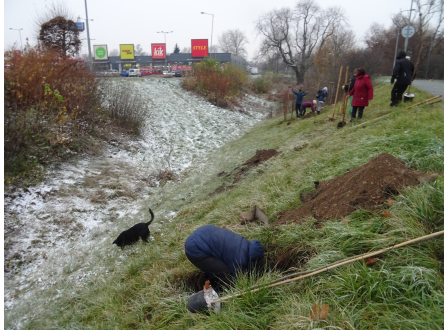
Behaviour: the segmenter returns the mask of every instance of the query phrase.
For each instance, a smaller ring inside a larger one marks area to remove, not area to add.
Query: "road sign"
[[[402,31],[402,36],[405,38],[409,38],[413,36],[415,32],[415,28],[409,25],[405,27],[404,27]]]
[[[80,31],[84,31],[84,22],[76,22],[77,29]]]

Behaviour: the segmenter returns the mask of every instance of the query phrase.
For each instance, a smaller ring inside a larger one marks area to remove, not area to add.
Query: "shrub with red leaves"
[[[68,150],[75,151],[81,144],[79,139],[81,129],[93,126],[89,121],[96,120],[92,114],[99,109],[97,82],[95,78],[87,69],[83,63],[67,58],[63,58],[55,51],[47,50],[36,47],[26,47],[22,54],[12,49],[5,52],[4,89],[5,93],[4,130],[5,182],[12,182],[14,178],[27,176],[32,170],[40,165],[46,165],[56,159],[66,158],[69,154]]]

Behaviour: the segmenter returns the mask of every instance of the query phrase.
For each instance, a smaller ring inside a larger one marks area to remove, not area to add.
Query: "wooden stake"
[[[437,103],[442,102],[442,100],[438,100],[434,101],[427,103],[427,105],[431,105]]]
[[[338,95],[340,83],[340,81],[342,73],[343,66],[341,66],[339,75],[337,88],[336,93],[334,108],[333,112],[332,119],[334,119],[334,115],[336,107]]]
[[[369,121],[367,121],[363,123],[350,127],[348,128],[354,128],[365,125],[365,124],[370,123],[385,117],[389,116],[391,113],[384,115],[376,118]]]
[[[283,103],[284,113],[284,120],[286,123],[287,119],[287,108],[289,96],[289,95],[288,91],[284,96],[283,99],[284,105]]]
[[[296,95],[293,95],[291,106],[291,111],[292,109],[291,116],[291,120],[293,119],[294,107],[295,103],[294,96]],[[288,99],[288,104],[289,102],[289,97]]]
[[[442,102],[442,100],[434,100],[436,98],[442,96],[440,95],[435,97],[434,97],[419,103],[407,108],[406,109],[406,110],[411,108],[417,105],[425,104],[426,105],[431,105],[437,103]],[[354,128],[359,127],[364,125],[375,121],[388,116],[392,113],[384,115],[357,125],[348,128]],[[431,102],[428,101],[432,100]]]
[[[289,279],[283,281],[269,284],[261,288],[267,288],[276,286],[312,276],[337,267],[360,260],[390,251],[390,250],[416,243],[420,243],[434,238],[440,236],[444,234],[444,230],[434,233],[411,240],[386,248],[370,253],[364,254],[356,258],[351,258],[344,260],[339,263],[334,263],[328,266],[313,272],[304,275]],[[246,294],[246,291],[230,295],[214,300],[210,303],[214,303],[226,300]],[[255,292],[260,290],[260,288],[257,288],[250,291],[251,292]]]
[[[346,97],[348,92],[347,91],[346,93],[344,88],[345,97],[344,97],[341,111],[341,115],[345,115],[346,101]],[[345,79],[344,86],[347,84],[348,74],[349,66],[347,66],[346,69],[345,75]]]
[[[440,95],[433,97],[421,102],[415,104],[406,108],[406,110],[418,105],[420,105],[424,103],[428,103],[427,102],[435,99],[442,96],[443,95]]]

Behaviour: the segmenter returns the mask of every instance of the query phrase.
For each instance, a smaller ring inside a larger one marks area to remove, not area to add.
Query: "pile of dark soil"
[[[282,211],[279,215],[278,223],[283,224],[293,221],[300,223],[304,218],[313,217],[320,221],[324,221],[335,218],[337,219],[348,215],[358,209],[363,209],[373,211],[383,207],[386,201],[408,187],[416,185],[434,175],[424,173],[407,167],[405,163],[389,154],[383,153],[371,160],[363,166],[353,169],[346,173],[340,176],[330,180],[321,182],[315,182],[316,189],[312,192],[303,196],[301,194],[302,206],[292,210]]]
[[[245,166],[254,167],[252,166],[257,166],[262,163],[279,154],[279,152],[274,149],[269,149],[265,150],[257,150],[255,156],[248,160],[241,166],[234,169],[234,171],[240,169]]]
[[[213,192],[212,195],[216,194],[229,189],[233,188],[235,184],[243,178],[250,168],[255,167],[263,163],[271,158],[276,156],[280,153],[274,149],[269,149],[265,150],[257,150],[255,156],[251,158],[241,165],[235,168],[228,174],[224,172],[219,173],[218,176],[223,177],[230,179],[230,183],[226,184],[225,183],[220,187]]]

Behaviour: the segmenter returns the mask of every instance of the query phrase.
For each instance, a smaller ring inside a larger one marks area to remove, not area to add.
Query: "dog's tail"
[[[151,215],[151,220],[147,223],[148,227],[152,222],[154,219],[154,215],[151,209],[149,209],[149,211]]]

